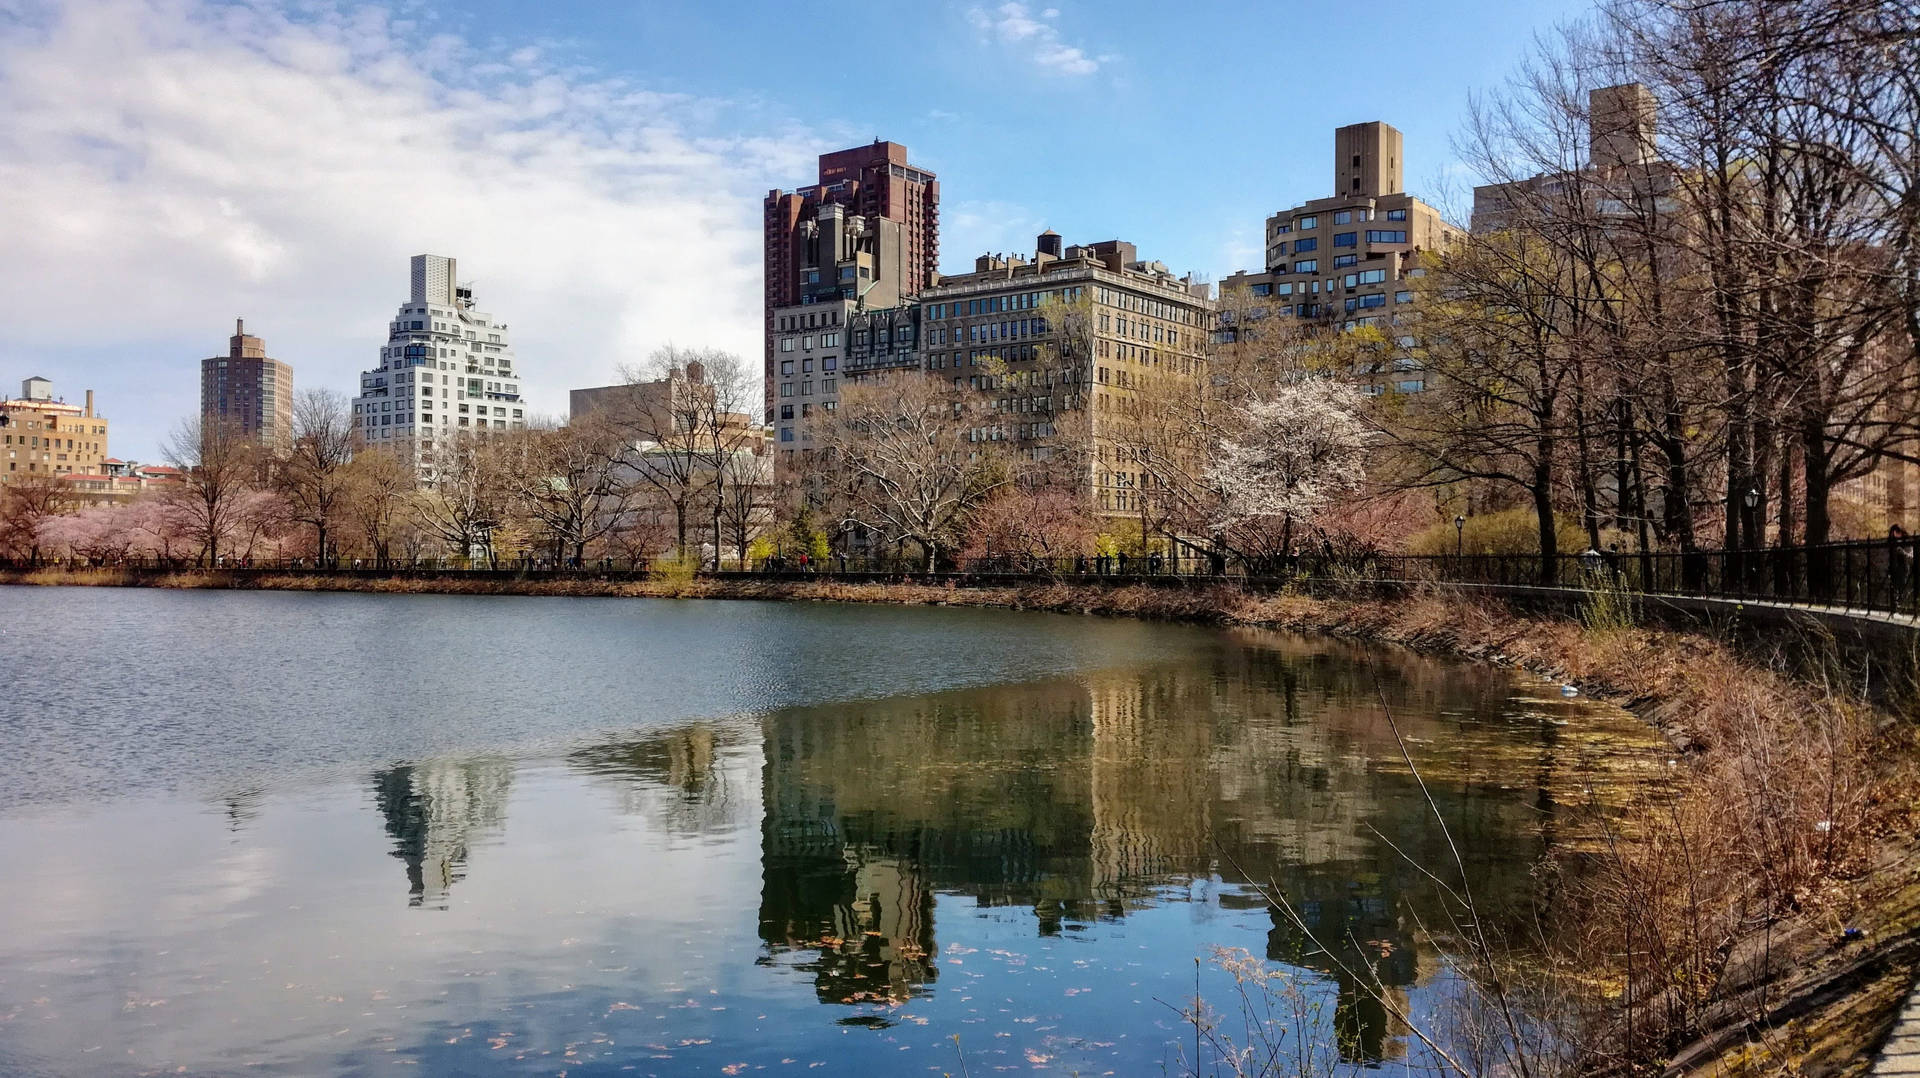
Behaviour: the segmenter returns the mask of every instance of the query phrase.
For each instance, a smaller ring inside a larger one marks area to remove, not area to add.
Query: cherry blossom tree
[[[1353,386],[1324,377],[1308,377],[1278,385],[1234,407],[1233,429],[1214,447],[1206,473],[1216,498],[1216,525],[1231,546],[1234,534],[1263,536],[1263,542],[1238,544],[1244,553],[1248,546],[1268,547],[1267,553],[1286,552],[1300,530],[1310,526],[1341,498],[1359,492],[1364,482],[1369,443],[1368,427],[1363,418],[1364,399]]]

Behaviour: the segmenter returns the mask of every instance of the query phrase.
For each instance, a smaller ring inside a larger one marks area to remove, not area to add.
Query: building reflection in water
[[[1471,886],[1486,908],[1517,913],[1529,902],[1530,868],[1546,850],[1558,806],[1580,786],[1573,753],[1560,753],[1551,713],[1514,705],[1511,676],[1323,642],[1250,634],[1205,662],[1096,675],[1076,680],[782,711],[764,718],[761,935],[770,957],[799,956],[824,1003],[905,999],[937,978],[933,894],[969,895],[981,904],[1031,907],[1041,934],[1168,900],[1188,880],[1215,876],[1283,896],[1312,937],[1276,908],[1266,957],[1321,972],[1339,983],[1335,1018],[1342,1055],[1374,1062],[1404,1054],[1405,1039],[1361,978],[1376,976],[1398,996],[1437,970],[1433,933],[1451,923],[1424,868],[1452,865],[1444,837],[1411,777],[1378,700],[1384,694],[1453,834],[1467,853]],[[1252,888],[1228,887],[1222,902],[1251,909],[1266,903]]]
[[[437,760],[388,768],[372,775],[373,795],[393,844],[392,855],[405,863],[410,906],[445,910],[450,887],[464,876],[470,847],[481,835],[501,829],[514,764],[502,759]]]
[[[934,896],[964,896],[983,906],[1031,910],[1038,934],[1069,932],[1153,905],[1186,900],[1191,880],[1222,880],[1210,893],[1224,907],[1269,912],[1265,958],[1322,974],[1337,985],[1333,1022],[1341,1056],[1355,1062],[1403,1057],[1407,1040],[1370,986],[1376,976],[1402,1014],[1410,991],[1437,974],[1451,919],[1427,868],[1452,879],[1451,854],[1379,704],[1383,696],[1467,863],[1469,881],[1483,909],[1517,916],[1537,901],[1531,869],[1552,843],[1571,840],[1561,807],[1582,801],[1597,756],[1638,756],[1617,725],[1590,719],[1595,737],[1570,736],[1562,717],[1593,705],[1546,695],[1519,700],[1510,674],[1332,642],[1250,632],[1229,635],[1199,660],[1043,682],[785,710],[760,718],[659,729],[573,752],[569,765],[606,781],[628,810],[673,837],[700,840],[760,827],[762,963],[792,965],[811,976],[818,1000],[834,1005],[900,1002],[930,988],[940,975]],[[475,841],[501,826],[513,765],[500,759],[397,766],[373,775],[374,794],[416,906],[443,907]],[[843,1022],[882,1021],[871,1008],[852,1007]]]

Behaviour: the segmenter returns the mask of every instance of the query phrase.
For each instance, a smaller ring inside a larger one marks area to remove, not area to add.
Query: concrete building
[[[243,320],[236,319],[234,335],[229,339],[229,353],[201,360],[201,414],[203,419],[236,422],[245,437],[269,445],[289,445],[292,435],[292,367],[266,355],[263,339],[245,334]]]
[[[1514,227],[1579,208],[1584,212],[1630,220],[1642,230],[1668,217],[1665,227],[1678,226],[1681,204],[1672,196],[1680,173],[1658,155],[1656,100],[1642,84],[1631,83],[1591,90],[1588,101],[1588,156],[1583,165],[1574,161],[1569,168],[1521,179],[1475,187],[1470,229],[1476,234]]]
[[[108,454],[108,420],[94,412],[94,391],[86,390],[83,405],[70,404],[54,396],[52,382],[38,376],[24,379],[19,398],[0,400],[0,457],[4,458],[0,473],[0,481],[27,476],[97,475]]]
[[[702,365],[695,362],[652,381],[571,390],[571,421],[597,416],[609,418],[629,440],[623,479],[637,491],[626,517],[603,544],[623,558],[637,560],[664,552],[677,542],[678,516],[670,494],[688,494],[688,541],[707,562],[718,548],[723,562],[741,562],[750,543],[771,528],[774,518],[774,478],[768,431],[749,413],[731,410],[712,415],[716,392],[706,381]]]
[[[1266,266],[1262,271],[1236,273],[1221,282],[1224,334],[1241,331],[1232,321],[1277,317],[1341,328],[1380,327],[1398,346],[1379,367],[1352,373],[1368,392],[1419,392],[1426,386],[1410,353],[1416,342],[1409,328],[1413,290],[1408,280],[1425,273],[1420,264],[1422,252],[1443,249],[1455,241],[1458,231],[1432,206],[1404,191],[1403,135],[1391,125],[1376,121],[1337,128],[1334,133],[1333,196],[1308,201],[1268,217],[1265,230]]]
[[[381,348],[378,366],[361,374],[360,393],[353,401],[353,419],[366,444],[400,451],[422,470],[423,482],[432,478],[425,464],[437,441],[463,434],[525,427],[525,404],[506,324],[477,309],[471,288],[457,283],[455,258],[420,254],[411,260],[411,295],[390,323],[388,341]]]
[[[909,164],[904,145],[880,141],[820,156],[817,184],[789,191],[770,190],[764,205],[765,384],[769,426],[774,423],[779,362],[799,357],[776,354],[776,334],[810,330],[831,335],[842,328],[851,309],[893,307],[925,290],[937,277],[939,190],[936,176]]]

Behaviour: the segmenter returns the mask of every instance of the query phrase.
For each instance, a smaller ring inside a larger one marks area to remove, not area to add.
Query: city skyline
[[[18,134],[0,153],[0,172],[38,213],[0,224],[16,260],[3,311],[11,330],[0,367],[98,388],[116,417],[116,454],[153,459],[168,428],[198,409],[190,365],[207,354],[205,329],[243,315],[272,328],[276,356],[302,372],[301,383],[351,394],[393,302],[383,267],[424,250],[451,250],[487,273],[477,284],[516,320],[522,350],[544,370],[528,402],[530,415],[563,415],[567,387],[604,383],[615,367],[665,343],[719,346],[748,357],[760,350],[760,206],[767,189],[807,178],[818,153],[885,138],[904,143],[943,184],[941,269],[963,273],[982,252],[1021,251],[1042,228],[1081,237],[1127,236],[1169,263],[1216,279],[1258,265],[1264,217],[1321,191],[1326,129],[1379,119],[1406,131],[1410,190],[1427,198],[1435,180],[1460,170],[1446,144],[1464,117],[1469,90],[1497,84],[1510,64],[1462,72],[1457,47],[1518,57],[1530,34],[1579,9],[1480,3],[1443,20],[1403,4],[1369,21],[1368,47],[1342,58],[1308,50],[1285,66],[1305,86],[1323,87],[1365,54],[1396,54],[1395,77],[1360,79],[1328,103],[1237,107],[1256,70],[1242,12],[1201,11],[1181,36],[1156,33],[1160,15],[1070,5],[947,5],[874,29],[885,47],[861,51],[894,90],[816,109],[785,86],[773,61],[792,45],[775,17],[730,19],[671,4],[646,13],[522,12],[485,4],[457,23],[449,10],[242,7],[112,0],[97,4],[32,3],[0,32],[0,94]],[[224,91],[237,77],[256,89],[246,96]],[[69,331],[84,312],[92,331]]]

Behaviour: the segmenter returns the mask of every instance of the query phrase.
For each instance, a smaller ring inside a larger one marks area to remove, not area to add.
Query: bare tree
[[[489,438],[459,435],[437,439],[429,458],[435,482],[413,499],[413,517],[420,527],[458,557],[471,557],[473,550],[484,547],[490,566],[498,567],[498,552],[492,536],[506,521],[506,484],[499,452]]]
[[[1008,451],[1008,437],[1001,417],[988,413],[973,396],[913,370],[875,378],[842,388],[839,406],[816,431],[817,459],[832,477],[834,496],[843,519],[879,535],[886,542],[911,541],[920,546],[926,570],[937,567],[941,551],[957,548],[970,516],[994,494],[1015,482],[1022,469],[1021,458]]]
[[[30,564],[37,563],[41,555],[43,527],[47,521],[67,511],[73,503],[72,490],[64,480],[56,476],[30,473],[0,484],[0,549],[10,557],[24,559]]]
[[[711,492],[715,469],[716,396],[706,382],[706,367],[710,362],[720,372],[739,368],[738,358],[713,349],[688,349],[667,345],[657,350],[639,367],[622,368],[626,391],[615,396],[607,415],[631,445],[631,481],[647,491],[650,499],[664,504],[674,518],[675,550],[684,557],[688,551],[689,524]]]
[[[277,464],[274,484],[295,519],[314,528],[317,556],[324,561],[330,554],[329,530],[342,510],[351,481],[348,469],[356,448],[356,431],[347,400],[334,390],[315,388],[300,391],[293,404],[292,444]]]
[[[1536,516],[1541,580],[1555,579],[1559,539],[1555,500],[1564,445],[1569,438],[1566,410],[1575,368],[1569,358],[1577,351],[1563,298],[1566,266],[1557,249],[1531,229],[1510,229],[1473,237],[1462,249],[1448,253],[1425,281],[1422,325],[1427,337],[1423,358],[1433,390],[1424,407],[1409,409],[1390,426],[1396,438],[1424,462],[1410,483],[1435,486],[1468,478],[1524,490]]]
[[[169,460],[182,471],[181,483],[166,495],[176,508],[189,538],[200,546],[199,559],[208,566],[219,564],[223,544],[232,538],[247,513],[247,497],[256,487],[255,481],[260,473],[258,452],[244,437],[238,425],[222,418],[197,416],[183,420],[168,437],[163,448]]]
[[[724,534],[733,547],[737,564],[743,568],[747,567],[749,546],[772,527],[775,515],[773,461],[770,453],[741,448],[730,455],[720,467],[723,477],[716,489],[715,501],[718,508],[717,534]]]
[[[759,409],[760,378],[738,355],[708,348],[688,363],[696,363],[702,388],[695,393],[695,401],[703,410],[699,430],[706,490],[704,498],[712,513],[713,569],[719,570],[723,543],[723,525],[732,525],[740,560],[745,561],[745,532],[754,526],[753,509],[755,499],[766,494],[752,488],[762,485],[760,459],[753,452],[763,437],[753,420]],[[737,480],[747,482],[749,489],[736,492],[733,488]]]
[[[353,458],[347,470],[344,494],[345,515],[358,529],[375,564],[383,567],[392,563],[394,539],[406,530],[417,488],[416,480],[407,462],[394,452],[378,448],[363,448]]]
[[[584,559],[586,547],[625,525],[637,492],[626,459],[627,444],[620,430],[609,416],[594,414],[580,417],[564,427],[528,429],[502,441],[497,449],[507,456],[503,476],[509,494],[554,545],[556,558],[570,557],[576,564]]]

